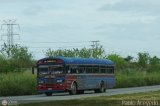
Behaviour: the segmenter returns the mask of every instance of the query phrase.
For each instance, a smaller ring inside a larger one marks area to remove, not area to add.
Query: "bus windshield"
[[[48,75],[60,74],[63,73],[63,67],[61,66],[40,66],[38,69],[38,76],[42,77]]]

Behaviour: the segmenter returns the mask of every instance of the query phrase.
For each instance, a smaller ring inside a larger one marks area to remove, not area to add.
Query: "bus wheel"
[[[101,88],[93,90],[96,92],[94,93],[102,93],[106,91],[105,86],[104,88],[104,83],[102,83],[101,82],[100,87]]]
[[[46,96],[52,96],[52,92],[45,92]]]
[[[105,92],[105,90],[104,83],[101,83],[99,91],[99,93],[101,93]]]
[[[77,94],[77,88],[76,83],[73,83],[71,87],[71,90],[69,92],[70,95],[74,95]]]

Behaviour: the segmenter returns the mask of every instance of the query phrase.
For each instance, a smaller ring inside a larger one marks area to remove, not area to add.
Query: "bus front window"
[[[48,69],[49,68],[39,68],[38,71],[38,76],[43,77],[49,74]]]
[[[38,69],[38,76],[40,77],[44,77],[50,75],[58,74],[62,74],[63,72],[63,67],[61,66],[44,66],[46,67],[40,66]]]
[[[59,74],[63,73],[63,67],[52,67],[50,68],[51,74]]]

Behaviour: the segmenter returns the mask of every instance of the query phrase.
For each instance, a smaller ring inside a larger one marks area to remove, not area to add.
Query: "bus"
[[[114,63],[110,60],[104,59],[86,58],[62,57],[48,57],[50,58],[45,58],[38,60],[36,65],[37,69],[37,91],[43,93],[44,93],[48,96],[50,96],[55,92],[69,92],[70,95],[81,94],[83,94],[85,90],[94,90],[95,93],[101,93],[105,92],[107,88],[113,88],[115,85],[114,67]]]

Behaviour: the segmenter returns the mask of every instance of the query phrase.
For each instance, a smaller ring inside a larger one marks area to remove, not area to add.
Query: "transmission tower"
[[[1,30],[3,30],[5,25],[6,29],[6,33],[4,35],[1,35],[1,39],[2,37],[3,36],[7,36],[7,44],[10,48],[13,44],[14,46],[14,35],[18,35],[20,34],[15,34],[14,31],[15,26],[19,26],[18,27],[20,30],[19,24],[16,24],[16,20],[4,20],[2,25],[1,26]]]

